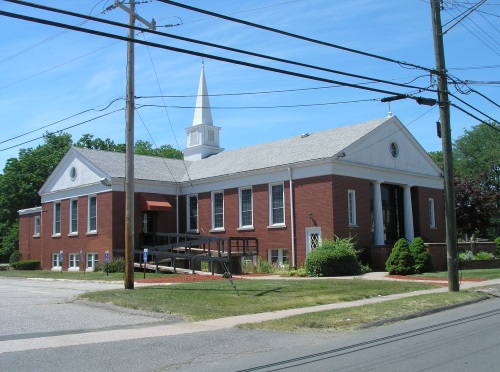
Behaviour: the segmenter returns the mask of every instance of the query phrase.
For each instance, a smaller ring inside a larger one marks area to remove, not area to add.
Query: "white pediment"
[[[94,185],[101,185],[101,179],[105,178],[109,178],[109,176],[83,156],[72,148],[69,150],[42,187],[38,193],[41,195],[53,194]]]
[[[441,171],[422,147],[396,117],[394,117],[384,125],[377,128],[364,137],[360,139],[344,150],[345,156],[343,159],[346,163],[353,163],[375,168],[388,170],[410,174],[432,177],[440,177]]]

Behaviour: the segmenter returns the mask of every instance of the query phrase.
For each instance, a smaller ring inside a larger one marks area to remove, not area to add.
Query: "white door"
[[[321,244],[321,227],[309,227],[307,228],[306,229],[306,255],[314,249],[320,246]]]

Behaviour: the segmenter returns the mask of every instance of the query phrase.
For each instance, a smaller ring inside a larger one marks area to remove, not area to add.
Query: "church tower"
[[[184,159],[191,161],[200,160],[209,156],[222,152],[224,149],[219,146],[220,137],[219,133],[222,128],[214,126],[211,112],[210,103],[204,73],[204,64],[202,63],[201,73],[194,114],[193,122],[191,127],[186,128],[187,142],[187,147],[183,151]]]

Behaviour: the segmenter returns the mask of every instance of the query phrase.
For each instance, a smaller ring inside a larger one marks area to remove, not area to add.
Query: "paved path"
[[[171,336],[217,330],[230,328],[240,324],[253,323],[307,313],[352,307],[432,293],[449,291],[446,287],[436,289],[419,291],[376,297],[355,301],[271,312],[230,317],[204,321],[188,323],[183,322],[171,324],[165,324],[159,320],[150,324],[133,327],[129,325],[121,329],[112,329],[83,331],[67,334],[39,337],[34,334],[21,338],[0,338],[0,354],[10,352],[17,352],[31,350],[54,348],[66,346],[111,342],[167,336]],[[500,294],[500,279],[481,282],[465,282],[461,283],[461,289],[483,287],[486,292]],[[374,273],[364,277],[364,280],[374,279],[393,280],[382,277],[385,274]],[[76,304],[82,301],[71,301]]]

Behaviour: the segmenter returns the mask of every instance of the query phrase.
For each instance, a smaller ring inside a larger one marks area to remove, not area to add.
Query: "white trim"
[[[253,191],[252,186],[248,186],[246,187],[242,187],[238,189],[238,209],[239,221],[238,228],[241,229],[252,229],[254,228],[253,223],[254,210],[253,205]],[[250,190],[250,210],[245,212],[251,212],[251,223],[249,224],[243,224],[242,196],[242,192],[246,190]]]
[[[279,267],[284,267],[285,260],[283,259],[288,256],[288,264],[291,265],[290,260],[289,248],[269,248],[268,251],[268,261],[271,265],[272,263],[272,251],[277,251],[278,255],[276,256],[277,258],[276,262]],[[284,252],[287,252],[287,256],[284,255]]]
[[[37,216],[39,215],[35,216],[34,215],[33,226],[33,237],[38,237],[40,236],[41,224],[41,216]],[[38,230],[37,232],[37,228],[38,226]],[[38,224],[37,222],[38,220]]]
[[[85,271],[88,272],[93,272],[95,268],[95,264],[96,266],[98,263],[98,253],[96,252],[87,252],[85,256]],[[89,260],[89,256],[91,256],[91,257],[90,261],[92,262],[92,266],[89,266],[88,264]]]
[[[53,271],[60,271],[61,269],[61,263],[59,259],[60,255],[59,251],[58,253],[52,253],[51,258],[51,266]],[[54,266],[54,261],[57,261],[57,266]],[[56,260],[54,260],[54,257],[56,257]]]
[[[356,194],[355,190],[349,189],[348,192],[348,225],[351,226],[357,226],[356,205]]]
[[[97,195],[88,195],[87,208],[87,235],[89,234],[93,234],[97,233],[97,222],[98,216],[97,199]],[[95,229],[91,229],[91,199],[95,197]]]
[[[78,253],[68,253],[68,271],[80,271],[80,254]]]
[[[318,241],[319,245],[321,245],[322,239],[321,231],[321,227],[306,227],[305,231],[306,243],[306,255],[310,253],[311,252],[313,248],[311,246],[311,235],[319,234],[318,235]]]
[[[225,231],[224,210],[224,191],[222,190],[218,190],[216,191],[212,191],[211,194],[211,231]],[[222,194],[222,226],[215,227],[215,195]]]
[[[269,183],[268,188],[268,194],[269,222],[269,226],[267,227],[284,227],[285,225],[286,218],[285,203],[285,191],[284,182],[278,182],[276,183]],[[282,200],[281,198],[283,205],[282,207],[283,211],[283,220],[284,221],[275,223],[273,219],[273,197],[272,190],[274,186],[281,186],[282,188]]]

